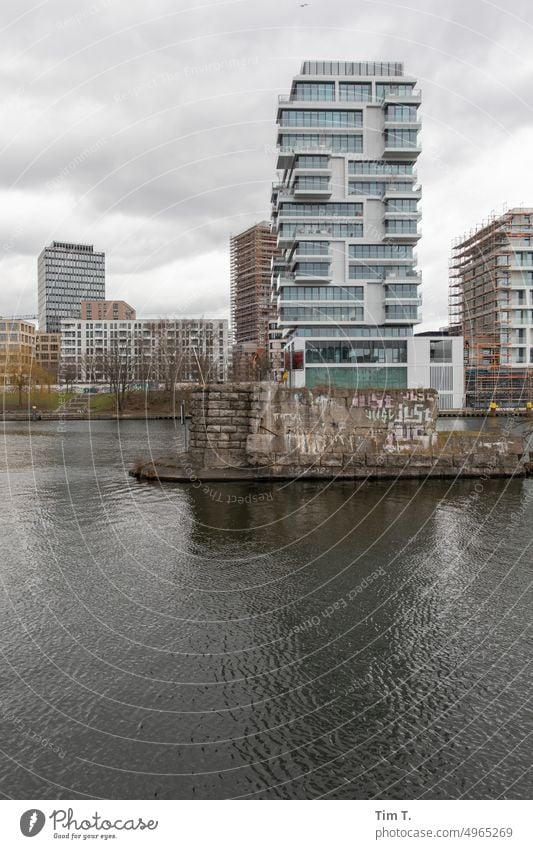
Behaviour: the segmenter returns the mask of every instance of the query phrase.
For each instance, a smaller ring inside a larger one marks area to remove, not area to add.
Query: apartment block
[[[61,373],[84,382],[107,382],[111,369],[124,368],[129,380],[158,380],[169,387],[180,382],[208,382],[225,381],[227,377],[228,345],[228,322],[224,320],[186,319],[159,319],[109,320],[96,321],[64,319],[61,323]]]
[[[105,296],[105,253],[94,251],[93,245],[54,241],[41,252],[38,259],[38,299],[39,327],[47,332],[60,332],[61,320],[67,318],[80,318],[81,300],[103,300]]]
[[[9,383],[14,372],[21,370],[29,373],[34,363],[35,352],[36,329],[34,324],[23,320],[0,319],[0,376],[3,382]]]
[[[454,333],[464,336],[465,354],[465,390],[467,407],[486,408],[492,402],[508,407],[524,406],[529,401],[533,401],[533,208],[513,208],[498,216],[494,216],[455,242],[450,266],[449,321]]]
[[[401,62],[369,62],[305,61],[286,95],[280,96],[277,115],[278,179],[272,189],[272,223],[282,255],[273,261],[272,291],[285,350],[285,360],[291,386],[332,386],[388,388],[409,387],[409,343],[420,317],[419,275],[415,250],[418,238],[420,186],[416,182],[416,162],[420,151],[418,110],[422,98],[415,79],[405,74]]]
[[[80,316],[81,320],[134,320],[136,317],[136,310],[126,302],[122,300],[109,300],[82,300],[80,306]]]
[[[61,337],[60,333],[48,333],[44,331],[37,331],[35,337],[35,361],[43,370],[47,372],[56,380],[58,376],[61,344]]]

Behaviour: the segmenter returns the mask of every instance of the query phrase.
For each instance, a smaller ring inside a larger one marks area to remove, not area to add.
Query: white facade
[[[437,333],[433,335],[416,335],[407,339],[407,388],[431,388],[438,391],[438,407],[443,410],[460,409],[464,408],[464,356],[463,337],[445,335]],[[292,350],[300,353],[300,359],[303,364],[302,368],[291,370],[289,374],[289,385],[296,387],[312,386],[313,382],[307,378],[308,369],[313,368],[305,354],[306,338],[296,337],[290,343]],[[353,369],[349,363],[338,363],[332,367],[328,365],[325,386],[349,386],[348,381],[339,377],[339,371]],[[349,343],[362,346],[354,350],[365,352],[365,341]],[[323,345],[332,345],[331,340],[324,340]],[[355,383],[353,388],[366,388]]]
[[[278,116],[279,182],[273,186],[273,224],[283,256],[274,260],[272,287],[278,313],[278,322],[286,341],[287,363],[292,384],[347,386],[382,388],[405,388],[408,384],[408,341],[420,319],[418,290],[421,280],[416,268],[420,189],[416,182],[415,162],[420,151],[418,140],[419,122],[417,110],[422,98],[413,77],[404,76],[402,63],[354,62],[304,62],[301,73],[293,79],[290,95],[280,97]]]
[[[78,380],[99,382],[106,380],[107,363],[110,356],[120,355],[131,373],[131,379],[168,381],[170,375],[172,382],[193,381],[222,381],[227,379],[228,339],[228,320],[181,319],[152,319],[87,321],[66,319],[61,322],[61,369],[63,376],[68,372]]]
[[[416,335],[408,340],[408,388],[431,388],[438,391],[438,407],[443,410],[460,409],[464,408],[464,352],[463,337],[457,336],[449,336],[437,333],[433,335]]]

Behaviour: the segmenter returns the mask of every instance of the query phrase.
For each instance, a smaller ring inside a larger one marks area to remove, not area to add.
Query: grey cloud
[[[206,256],[218,250],[226,269],[205,282],[211,293],[190,301],[192,311],[224,310],[227,300],[227,246],[230,233],[268,215],[274,164],[276,94],[286,91],[303,58],[387,58],[403,60],[407,71],[417,76],[424,93],[423,149],[419,171],[424,190],[424,233],[419,253],[425,278],[427,315],[445,321],[449,241],[507,199],[496,192],[488,210],[487,197],[466,189],[475,161],[531,126],[530,53],[533,13],[524,1],[502,10],[483,0],[384,2],[313,0],[304,8],[287,0],[176,4],[173,0],[156,0],[148,6],[139,0],[97,0],[87,3],[55,0],[32,10],[0,33],[4,65],[0,78],[4,117],[0,125],[0,192],[17,184],[17,210],[23,228],[14,240],[12,222],[1,220],[0,243],[9,243],[11,285],[29,307],[32,294],[27,281],[43,243],[52,238],[83,238],[108,251],[108,266],[124,288],[129,273],[133,292],[143,291],[137,275],[154,274],[153,305],[160,313],[176,311],[175,286],[163,280],[165,269],[196,261],[199,275]],[[509,168],[509,200],[522,189],[519,175],[529,167],[529,152],[523,149]],[[7,0],[2,5],[3,26],[21,15],[21,3]],[[427,222],[428,210],[440,220]]]

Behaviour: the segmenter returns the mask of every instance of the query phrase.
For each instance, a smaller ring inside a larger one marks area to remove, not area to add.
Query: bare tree
[[[134,376],[134,362],[131,347],[131,340],[127,338],[120,339],[116,335],[109,340],[109,344],[102,354],[102,363],[103,373],[110,386],[110,390],[116,397],[118,412],[122,412],[127,390]]]

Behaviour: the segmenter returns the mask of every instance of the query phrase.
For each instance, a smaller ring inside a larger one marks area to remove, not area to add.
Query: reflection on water
[[[420,798],[529,798],[528,716],[531,588],[531,531],[533,488],[532,481],[328,482],[187,486],[140,483],[127,476],[129,466],[136,458],[180,449],[182,434],[169,422],[70,422],[62,435],[55,423],[5,424],[2,485],[1,696],[2,736],[1,789],[12,797],[219,798]]]

